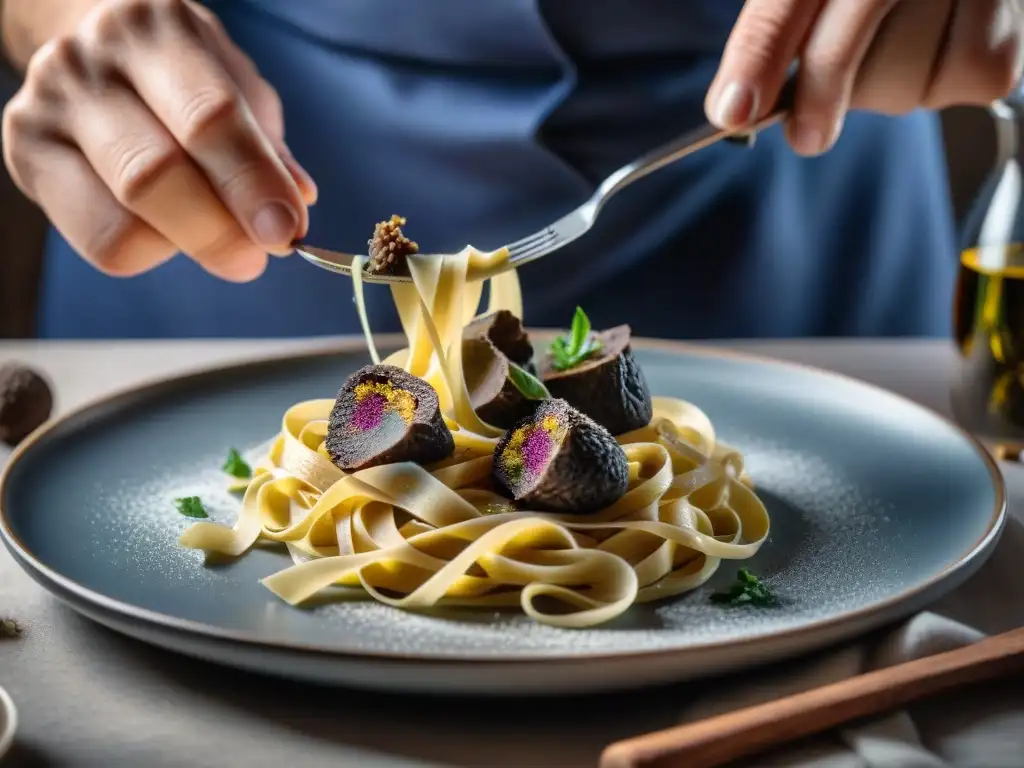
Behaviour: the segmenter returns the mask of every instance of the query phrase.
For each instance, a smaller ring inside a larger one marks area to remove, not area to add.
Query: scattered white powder
[[[894,580],[898,543],[883,533],[889,511],[816,455],[799,452],[751,436],[730,434],[728,440],[743,450],[749,471],[772,516],[772,536],[754,560],[721,565],[721,576],[728,581],[738,567],[751,566],[785,602],[784,607],[768,610],[723,608],[707,601],[710,586],[662,603],[634,606],[622,617],[605,626],[583,630],[567,630],[538,624],[515,610],[440,609],[424,613],[402,611],[368,600],[329,604],[310,609],[288,607],[258,583],[259,578],[291,564],[284,550],[266,556],[265,571],[256,576],[241,563],[215,568],[204,566],[202,553],[181,548],[176,539],[193,520],[180,515],[172,505],[175,497],[200,495],[213,521],[233,524],[241,497],[228,491],[220,455],[196,455],[194,465],[170,477],[154,466],[152,482],[126,485],[112,494],[108,484],[104,494],[118,511],[115,522],[108,518],[95,530],[109,542],[113,538],[134,577],[179,586],[199,601],[211,601],[211,615],[244,614],[239,626],[225,620],[228,629],[258,632],[261,637],[355,651],[425,654],[452,657],[468,654],[530,657],[595,652],[609,653],[674,648],[781,630],[861,606],[884,594]],[[212,603],[230,599],[237,600],[232,612]],[[850,546],[865,537],[871,545]]]

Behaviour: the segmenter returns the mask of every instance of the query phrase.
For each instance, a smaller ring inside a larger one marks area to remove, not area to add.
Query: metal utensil
[[[784,119],[792,109],[795,92],[795,79],[791,76],[785,84],[774,109],[765,117],[742,132],[729,133],[707,124],[647,153],[608,176],[589,199],[576,209],[548,226],[508,245],[509,259],[483,273],[468,275],[473,279],[483,279],[541,258],[559,249],[582,236],[592,228],[603,207],[612,196],[638,180],[692,153],[722,140],[738,141],[748,146],[752,145],[757,132]],[[351,275],[354,254],[336,252],[298,242],[294,246],[297,253],[312,264],[337,273]],[[410,282],[409,276],[374,275],[364,272],[364,281],[383,283]]]

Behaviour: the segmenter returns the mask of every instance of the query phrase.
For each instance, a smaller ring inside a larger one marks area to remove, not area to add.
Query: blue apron
[[[339,250],[363,250],[375,222],[397,213],[409,217],[407,232],[431,253],[472,245],[491,249],[537,229],[585,200],[602,177],[642,152],[701,122],[703,97],[741,0],[429,0],[209,0],[234,38],[283,97],[288,145],[319,182],[320,199],[311,213],[310,242]],[[778,128],[765,132],[752,150],[724,145],[704,150],[624,191],[606,209],[595,230],[566,250],[522,270],[528,324],[564,326],[579,303],[600,327],[628,321],[639,335],[681,338],[947,334],[956,259],[940,133],[933,115],[918,113],[899,119],[854,114],[834,152],[810,161],[791,154]],[[294,258],[273,260],[263,278],[245,286],[219,282],[182,256],[144,276],[119,281],[94,272],[53,232],[46,253],[39,328],[43,337],[295,336],[357,332],[350,283]],[[367,298],[376,329],[398,328],[387,290],[374,287]]]

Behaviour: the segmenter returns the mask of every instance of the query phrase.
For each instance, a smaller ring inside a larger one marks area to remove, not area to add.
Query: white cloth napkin
[[[1024,768],[1024,676],[959,690],[910,706],[902,711],[876,718],[740,764],[759,768]],[[1024,503],[1012,504],[1007,525],[993,558],[967,583],[926,612],[917,615],[883,638],[860,643],[754,675],[754,682],[728,685],[684,711],[684,720],[690,721],[774,699],[833,682],[864,672],[967,645],[988,635],[1024,626]],[[1024,468],[1003,466],[1011,498],[1024,500]]]

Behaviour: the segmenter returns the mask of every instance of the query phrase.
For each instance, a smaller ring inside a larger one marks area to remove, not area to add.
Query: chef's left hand
[[[983,105],[1008,94],[1017,82],[1021,67],[1022,38],[1024,34],[1024,0],[747,0],[728,42],[720,67],[707,96],[705,107],[710,121],[723,129],[738,129],[765,115],[772,108],[792,62],[799,59],[796,105],[785,131],[793,148],[802,155],[816,155],[829,149],[839,136],[847,110],[856,109],[897,115],[919,108],[938,109],[953,105]]]

